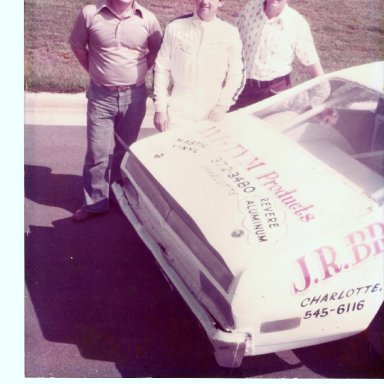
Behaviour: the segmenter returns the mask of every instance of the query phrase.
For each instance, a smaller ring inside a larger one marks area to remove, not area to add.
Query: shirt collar
[[[212,20],[208,22],[203,20],[197,15],[196,10],[195,10],[193,14],[192,21],[194,25],[198,26],[203,27],[207,25],[211,25],[217,21],[218,19],[216,15]]]

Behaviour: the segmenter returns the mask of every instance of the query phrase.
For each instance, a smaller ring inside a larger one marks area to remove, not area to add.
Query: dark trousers
[[[287,89],[291,87],[291,81],[289,73],[288,75],[280,77],[270,81],[261,81],[253,79],[247,79],[245,86],[236,102],[230,109],[230,111],[234,111],[238,109],[243,108],[262,100],[272,96]]]

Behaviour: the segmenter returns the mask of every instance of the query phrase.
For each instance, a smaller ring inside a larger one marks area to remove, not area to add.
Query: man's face
[[[223,5],[224,1],[225,0],[195,0],[196,4],[196,12],[200,19],[204,20],[205,21],[209,21],[213,19],[216,15],[219,8]]]
[[[266,0],[266,4],[269,9],[273,9],[275,11],[279,13],[282,11],[288,0]]]
[[[109,0],[113,3],[117,5],[126,6],[133,5],[133,4],[135,0]]]

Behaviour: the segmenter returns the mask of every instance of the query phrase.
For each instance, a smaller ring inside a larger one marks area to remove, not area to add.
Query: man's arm
[[[324,71],[320,62],[318,62],[316,63],[311,65],[305,66],[305,70],[310,77],[312,78],[320,76],[324,74]]]
[[[165,31],[162,43],[155,62],[154,75],[154,87],[153,91],[155,108],[154,122],[155,128],[162,132],[166,130],[168,126],[168,116],[167,112],[169,92],[168,91],[171,79],[171,62],[172,40],[171,31],[168,26]]]
[[[88,41],[88,32],[86,19],[93,17],[96,11],[96,6],[91,4],[84,7],[83,9],[78,15],[72,29],[69,39],[69,43],[72,50],[75,56],[83,68],[89,73],[89,52],[87,47]]]
[[[87,49],[82,49],[75,47],[71,45],[71,48],[75,56],[83,68],[88,72],[89,70],[89,53]]]
[[[146,58],[148,70],[154,65],[158,51],[149,51],[146,56]]]
[[[237,29],[235,29],[230,39],[228,55],[228,68],[224,86],[218,103],[212,110],[209,115],[209,118],[216,121],[222,119],[227,111],[229,110],[230,106],[234,104],[245,84],[245,65],[242,50],[242,43]]]
[[[324,74],[324,71],[322,67],[320,58],[316,49],[312,33],[310,27],[308,23],[304,18],[300,17],[297,21],[297,36],[295,44],[295,53],[297,57],[303,65],[306,72],[311,78],[317,77]]]
[[[148,69],[152,68],[155,62],[156,58],[157,55],[161,45],[162,37],[162,31],[159,23],[157,19],[155,19],[153,23],[152,30],[150,35],[148,38],[148,52],[146,56],[147,64]]]

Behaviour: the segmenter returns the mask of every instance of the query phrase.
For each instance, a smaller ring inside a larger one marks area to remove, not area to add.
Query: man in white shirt
[[[309,25],[302,15],[288,5],[288,0],[250,0],[240,13],[236,23],[238,27],[243,43],[246,66],[246,85],[232,110],[244,107],[271,96],[291,86],[290,76],[293,60],[297,57],[311,78],[324,74],[313,40]]]
[[[235,102],[245,83],[245,67],[242,54],[242,44],[237,28],[217,18],[217,12],[222,6],[225,0],[195,0],[195,13],[178,18],[169,23],[165,31],[162,44],[155,63],[154,80],[154,96],[155,108],[154,123],[156,128],[161,132],[171,128],[178,128],[203,119],[220,120]],[[170,83],[173,87],[169,96]]]

